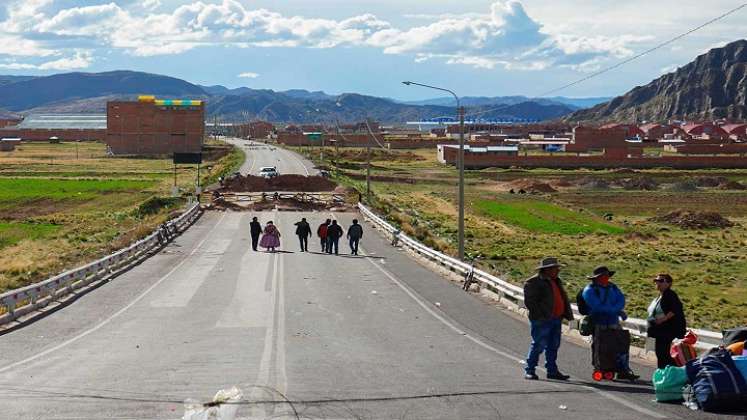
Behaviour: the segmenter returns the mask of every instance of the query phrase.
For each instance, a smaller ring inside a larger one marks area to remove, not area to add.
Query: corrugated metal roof
[[[28,115],[17,127],[23,129],[107,129],[106,114],[43,114],[38,115]]]

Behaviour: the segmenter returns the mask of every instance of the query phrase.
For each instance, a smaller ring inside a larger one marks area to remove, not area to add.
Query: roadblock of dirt
[[[292,174],[282,175],[269,179],[253,175],[239,176],[225,181],[221,190],[229,192],[263,192],[282,191],[305,192],[322,192],[333,191],[337,187],[336,183],[326,178],[319,176],[307,176]]]

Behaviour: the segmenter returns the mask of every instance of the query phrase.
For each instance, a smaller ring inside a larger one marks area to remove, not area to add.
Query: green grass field
[[[588,215],[579,214],[554,204],[538,200],[531,199],[527,200],[496,201],[488,200],[478,200],[473,205],[476,209],[484,214],[501,220],[529,231],[543,233],[559,233],[567,235],[575,235],[585,233],[604,232],[614,234],[624,233],[625,229],[621,227],[602,222]]]
[[[184,197],[170,198],[174,180],[172,159],[138,158],[116,158],[107,156],[105,144],[90,142],[53,144],[39,143],[22,143],[14,152],[0,152],[0,291],[22,286],[84,263],[122,247],[147,234],[156,226],[180,210],[185,201]],[[206,150],[201,180],[202,184],[210,183],[219,176],[232,172],[243,162],[243,153],[222,144],[211,144]],[[176,182],[182,192],[194,191],[196,172],[195,165],[184,165],[177,171]]]
[[[632,316],[645,317],[645,308],[657,294],[651,280],[659,271],[673,274],[676,289],[685,305],[690,326],[717,329],[747,324],[747,236],[747,191],[700,186],[695,191],[676,191],[670,186],[685,179],[722,178],[747,184],[747,171],[729,170],[676,171],[661,169],[636,172],[629,171],[486,169],[466,172],[466,251],[469,256],[479,256],[480,267],[519,285],[533,273],[538,260],[547,255],[557,256],[565,265],[561,274],[573,295],[587,283],[586,277],[596,265],[605,264],[618,271],[613,279],[627,295],[627,309]],[[409,152],[375,153],[372,162],[372,175],[394,178],[386,182],[373,178],[373,206],[406,233],[437,249],[455,254],[457,238],[456,205],[457,182],[455,169],[436,162],[434,149]],[[665,223],[651,221],[651,217],[676,210],[714,211],[737,223],[733,228],[692,230]],[[365,153],[338,154],[338,168],[332,171],[338,181],[365,192]],[[624,189],[614,183],[638,177],[652,180],[659,186],[649,191]],[[508,191],[535,182],[551,184],[556,192],[519,195]],[[582,183],[589,180],[600,180],[611,185],[603,189],[584,188]],[[318,148],[304,150],[318,163]],[[329,162],[332,151],[324,152]],[[603,215],[610,215],[612,220],[605,220]]]

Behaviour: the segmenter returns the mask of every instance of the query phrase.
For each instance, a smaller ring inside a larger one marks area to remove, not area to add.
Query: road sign
[[[202,163],[202,153],[173,153],[173,164],[198,164]]]

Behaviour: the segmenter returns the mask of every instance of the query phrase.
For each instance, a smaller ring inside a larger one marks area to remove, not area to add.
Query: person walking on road
[[[670,274],[661,273],[654,280],[659,296],[652,301],[648,308],[648,320],[647,336],[655,339],[655,353],[657,357],[657,367],[662,369],[670,365],[676,365],[670,354],[670,349],[674,338],[684,338],[686,331],[686,321],[682,304],[676,292],[671,289],[673,280]]]
[[[281,235],[277,228],[272,221],[268,221],[265,227],[263,235],[260,242],[260,246],[267,249],[269,253],[270,252],[275,252],[276,248],[280,248],[280,237]]]
[[[616,273],[605,266],[600,266],[595,268],[591,276],[586,277],[591,281],[582,291],[583,302],[594,325],[592,347],[592,354],[596,350],[603,353],[607,347],[616,351],[607,353],[611,359],[614,352],[614,363],[616,367],[618,380],[636,380],[639,376],[630,370],[629,359],[629,350],[630,340],[629,333],[623,330],[619,319],[628,319],[624,310],[626,301],[623,293],[610,279]]]
[[[311,229],[309,224],[306,220],[306,218],[302,218],[301,222],[295,222],[296,228],[296,234],[299,238],[301,248],[301,252],[308,252],[308,238],[311,234]]]
[[[545,364],[548,379],[566,380],[570,377],[560,372],[556,363],[558,351],[561,343],[561,329],[562,319],[573,320],[573,315],[567,295],[560,280],[559,275],[561,265],[556,258],[550,257],[543,259],[537,268],[538,273],[526,281],[524,285],[524,302],[527,309],[530,322],[530,328],[531,340],[525,366],[525,379],[537,381],[538,377],[535,372],[539,359],[540,354],[545,353]]]
[[[357,219],[353,219],[352,224],[348,229],[347,236],[349,243],[352,255],[358,255],[359,242],[363,235],[363,230]]]
[[[328,228],[332,220],[327,219],[324,223],[320,224],[317,230],[317,234],[320,239],[321,245],[321,252],[323,253],[327,252],[328,240],[327,241]]]
[[[334,255],[339,255],[339,240],[343,234],[343,230],[341,226],[337,222],[337,220],[332,220],[331,224],[327,230],[327,238],[328,242],[327,247],[327,253],[330,254],[334,251]]]
[[[253,217],[250,223],[250,231],[252,242],[252,250],[257,252],[257,248],[262,230],[261,224],[259,223],[257,217]]]

